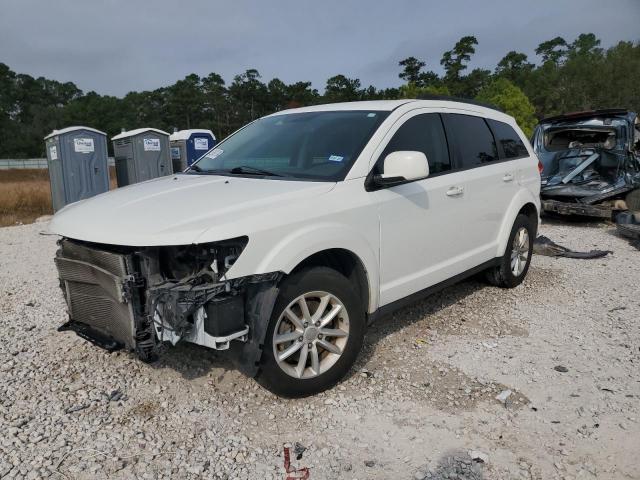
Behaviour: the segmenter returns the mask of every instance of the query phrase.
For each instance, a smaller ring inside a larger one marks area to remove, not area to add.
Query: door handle
[[[451,197],[458,196],[462,195],[464,191],[463,187],[457,186],[453,186],[455,187],[451,187],[446,191],[446,195]]]
[[[504,182],[509,182],[513,181],[514,177],[514,175],[510,173],[508,173],[504,175],[502,179],[503,179]]]

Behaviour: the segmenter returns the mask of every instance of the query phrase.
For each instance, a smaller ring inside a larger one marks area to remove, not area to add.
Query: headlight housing
[[[197,284],[215,282],[220,280],[236,261],[248,243],[248,236],[243,236],[227,240],[196,245],[160,247],[158,256],[160,271],[165,280],[169,281],[190,282]]]

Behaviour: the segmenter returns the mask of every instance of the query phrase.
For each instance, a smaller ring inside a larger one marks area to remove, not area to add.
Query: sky
[[[15,71],[62,81],[72,81],[83,90],[119,96],[133,90],[149,90],[169,85],[191,73],[204,76],[211,72],[220,73],[229,84],[235,75],[256,67],[265,82],[276,77],[286,82],[309,81],[322,92],[327,78],[337,74],[360,79],[364,86],[389,87],[400,85],[398,62],[409,55],[427,61],[429,69],[440,72],[439,58],[462,36],[475,35],[479,43],[469,67],[492,68],[510,50],[522,51],[535,61],[535,47],[543,41],[560,36],[571,42],[579,33],[594,32],[606,48],[621,40],[640,41],[640,0],[421,0],[228,0],[0,0],[0,61]]]

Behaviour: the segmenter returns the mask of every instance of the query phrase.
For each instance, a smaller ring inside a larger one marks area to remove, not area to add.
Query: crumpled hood
[[[49,229],[51,233],[74,239],[106,244],[136,246],[181,245],[221,240],[249,234],[259,221],[269,216],[279,214],[277,210],[328,192],[336,185],[330,182],[312,182],[185,174],[167,176],[114,190],[70,205],[59,211],[50,222]]]

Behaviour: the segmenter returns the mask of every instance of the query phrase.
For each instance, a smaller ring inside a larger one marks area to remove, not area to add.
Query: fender
[[[314,254],[324,250],[337,248],[350,251],[360,260],[365,269],[369,291],[369,312],[375,311],[378,305],[379,295],[378,256],[374,248],[364,234],[350,225],[333,222],[325,222],[305,226],[293,231],[275,243],[271,249],[257,258],[258,252],[251,252],[251,242],[262,243],[259,238],[254,239],[250,238],[249,243],[237,262],[228,273],[229,279],[244,275],[244,267],[252,264],[256,266],[251,273],[280,271],[288,275],[299,263]]]
[[[498,246],[495,257],[500,257],[504,254],[512,227],[516,217],[524,205],[531,203],[536,206],[536,209],[539,217],[540,207],[540,200],[536,197],[528,190],[522,187],[513,198],[503,218],[498,237]],[[538,217],[538,225],[540,221]]]

